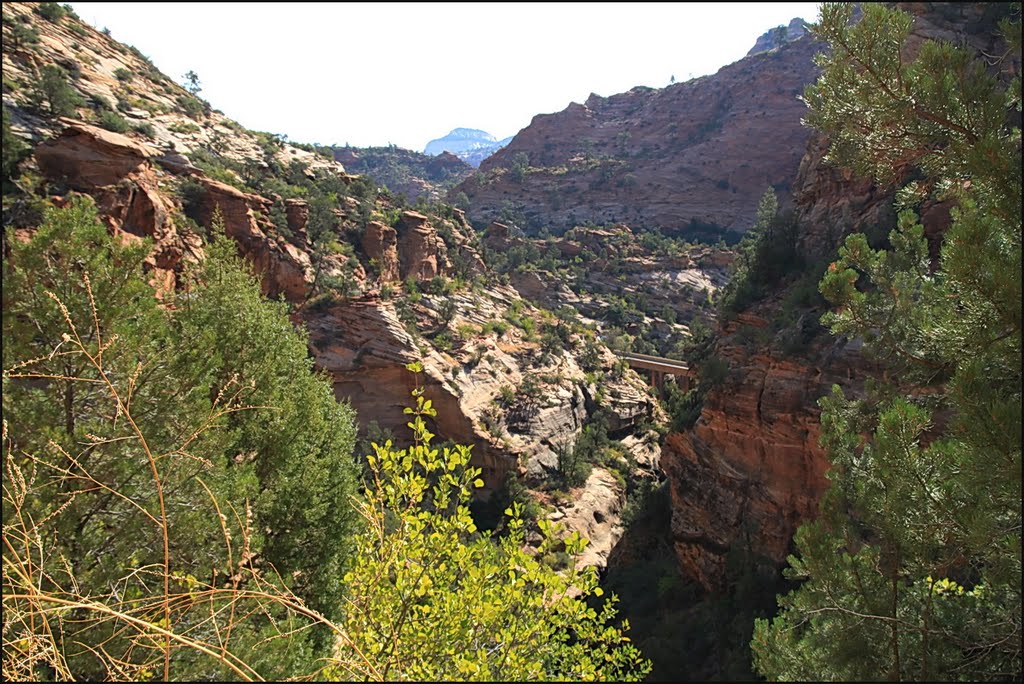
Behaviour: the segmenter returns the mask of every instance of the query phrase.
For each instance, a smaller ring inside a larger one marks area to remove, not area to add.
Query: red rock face
[[[785,291],[770,294],[721,331],[714,353],[730,365],[725,380],[708,394],[700,418],[692,431],[669,435],[660,461],[669,477],[673,504],[672,529],[677,557],[686,574],[711,589],[722,584],[726,554],[732,548],[749,543],[753,550],[782,564],[791,549],[791,538],[799,525],[816,516],[818,503],[827,486],[828,456],[818,444],[821,430],[817,401],[838,383],[848,396],[859,394],[866,379],[880,373],[859,352],[860,340],[846,341],[822,332],[797,353],[785,353],[749,331],[761,330],[768,334],[768,320],[778,314]],[[808,143],[793,187],[801,234],[797,245],[809,263],[835,257],[838,246],[850,232],[886,233],[896,225],[892,201],[896,186],[884,187],[824,163],[829,140],[816,132]],[[901,3],[902,8],[918,15],[912,28],[911,53],[924,37],[961,40],[993,54],[992,32],[999,9],[997,4]],[[949,205],[930,202],[921,207],[921,218],[935,257],[942,233],[949,224]],[[821,311],[808,311],[805,316],[817,316]]]
[[[404,366],[415,361],[422,361],[425,369],[419,380],[437,412],[434,422],[440,434],[459,443],[473,444],[473,465],[481,468],[487,491],[499,488],[506,472],[517,467],[516,458],[496,445],[480,432],[443,376],[450,365],[434,352],[428,352],[425,357],[398,318],[392,303],[371,298],[335,304],[321,311],[302,313],[302,319],[309,332],[309,345],[318,367],[331,376],[337,398],[350,401],[364,423],[374,422],[393,433],[400,444],[408,445],[407,417],[402,410],[411,404],[410,395],[416,384],[416,376]]]
[[[211,225],[218,211],[223,219],[226,234],[235,240],[242,255],[253,264],[255,271],[260,274],[263,293],[271,298],[283,293],[289,301],[297,302],[302,301],[308,296],[313,277],[313,271],[308,254],[297,246],[282,240],[274,240],[268,236],[274,230],[269,220],[269,209],[273,202],[258,195],[243,192],[227,184],[203,177],[198,179],[204,189],[199,208],[200,224]]]
[[[68,119],[61,119],[66,126],[60,135],[39,144],[35,150],[35,157],[40,169],[47,177],[67,183],[75,189],[85,191],[111,185],[132,174],[140,172],[149,159],[157,155],[156,151],[123,135]]]
[[[173,287],[184,260],[199,260],[202,256],[202,240],[190,231],[179,230],[172,221],[176,206],[160,185],[162,172],[154,165],[155,155],[153,150],[122,135],[67,119],[67,126],[61,134],[40,144],[35,151],[37,163],[47,177],[94,196],[103,219],[117,235],[153,238],[155,246],[148,262],[160,287]],[[268,216],[270,201],[257,195],[245,193],[227,184],[197,174],[196,179],[203,189],[198,208],[200,224],[209,226],[218,210],[223,219],[226,233],[238,243],[240,253],[250,261],[261,278],[264,293],[272,297],[282,293],[291,301],[302,301],[308,295],[313,276],[309,257],[300,245],[269,237],[273,231]],[[297,229],[305,206],[287,206]],[[297,243],[305,242],[301,231],[295,238]]]
[[[664,445],[661,463],[669,479],[673,510],[672,529],[677,556],[685,573],[709,589],[718,588],[723,578],[726,554],[736,543],[750,544],[752,551],[781,563],[791,551],[791,539],[800,524],[816,516],[818,500],[829,484],[825,476],[829,463],[818,442],[821,434],[817,399],[828,393],[834,383],[848,392],[859,389],[864,364],[856,352],[837,344],[810,350],[808,356],[787,357],[763,348],[749,348],[732,337],[720,343],[717,353],[730,364],[730,371],[721,386],[708,395],[700,419],[692,432],[671,434]],[[832,343],[832,339],[822,335],[822,343]],[[759,322],[750,316],[746,325]]]
[[[190,231],[178,230],[173,221],[174,206],[159,189],[159,174],[151,161],[155,155],[155,151],[122,135],[72,120],[61,120],[67,125],[61,134],[38,145],[35,150],[36,161],[44,175],[72,189],[89,193],[95,198],[100,216],[115,234],[125,240],[152,239],[155,247],[146,261],[152,281],[161,293],[175,288],[177,274],[188,260],[195,261],[203,255],[201,239]]]
[[[296,199],[287,199],[284,203],[285,205],[286,217],[288,229],[296,236],[303,246],[308,246],[307,228],[309,216],[309,209],[307,201]]]
[[[413,211],[407,211],[402,214],[398,227],[398,250],[400,262],[400,275],[403,280],[410,277],[423,281],[450,271],[451,265],[447,256],[447,248],[443,240],[429,222],[428,217]]]
[[[803,38],[774,51],[751,56],[721,69],[717,74],[660,89],[640,88],[606,98],[593,95],[583,104],[572,104],[562,112],[537,116],[507,146],[481,163],[480,174],[461,183],[452,193],[465,192],[470,201],[469,217],[475,221],[494,221],[507,202],[521,205],[528,224],[567,228],[590,221],[600,224],[623,222],[638,228],[683,229],[693,220],[741,233],[752,225],[760,196],[773,185],[783,197],[799,166],[809,132],[800,121],[806,109],[798,97],[817,73],[811,57],[821,46]],[[529,168],[522,174],[509,170],[525,155]]]
[[[377,261],[380,283],[400,281],[399,264],[397,246],[397,232],[391,227],[376,221],[369,221],[362,239],[363,249],[369,259]]]

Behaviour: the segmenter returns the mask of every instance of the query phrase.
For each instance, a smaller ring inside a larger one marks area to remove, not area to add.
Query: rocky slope
[[[363,429],[391,430],[402,443],[411,388],[421,381],[438,411],[435,428],[439,439],[473,444],[474,463],[484,469],[485,497],[502,488],[509,472],[546,491],[558,467],[557,451],[571,442],[600,411],[623,446],[580,487],[553,500],[545,513],[596,535],[589,560],[601,563],[621,533],[616,516],[629,484],[607,468],[650,478],[657,469],[658,450],[643,438],[659,410],[643,378],[616,366],[616,358],[581,325],[570,325],[524,301],[514,289],[498,284],[478,253],[478,240],[461,211],[449,207],[430,214],[402,210],[333,160],[244,129],[217,112],[188,114],[173,107],[183,92],[143,58],[69,15],[50,22],[33,13],[38,3],[4,5],[4,104],[14,122],[13,132],[32,144],[32,154],[20,163],[15,195],[4,197],[5,241],[16,231],[31,231],[39,213],[7,211],[11,207],[63,202],[69,192],[92,195],[103,221],[123,240],[153,239],[147,273],[162,294],[174,290],[187,263],[204,258],[204,234],[219,213],[225,230],[260,277],[264,294],[290,302],[295,321],[306,326],[315,363],[332,378],[338,398],[351,401]],[[61,63],[79,102],[58,118],[34,98],[43,68]],[[116,132],[99,127],[104,110],[97,97],[133,98],[133,112],[152,126]],[[32,27],[37,40],[15,46],[8,39],[17,24]],[[597,353],[583,361],[580,353],[585,337]],[[423,363],[420,381],[405,365],[415,360]],[[292,197],[299,182],[315,199]],[[333,206],[321,207],[323,197],[337,197]],[[328,232],[314,243],[313,228]],[[189,157],[207,160],[203,168]]]
[[[396,147],[382,147],[356,148],[333,148],[333,157],[347,168],[349,172],[372,177],[378,185],[388,188],[391,192],[404,197],[407,202],[414,203],[420,198],[434,202],[440,201],[450,188],[472,174],[473,167],[455,155],[447,152],[432,156]]]
[[[691,431],[669,435],[661,458],[671,486],[673,544],[685,574],[709,588],[720,587],[729,550],[745,547],[781,565],[791,550],[791,538],[799,524],[816,516],[818,502],[827,485],[828,458],[818,444],[820,429],[818,401],[836,383],[849,395],[859,392],[865,379],[878,372],[859,353],[860,341],[831,337],[817,322],[824,305],[793,305],[798,288],[815,283],[847,233],[864,232],[877,241],[895,225],[894,187],[882,187],[824,163],[828,140],[817,132],[809,142],[793,186],[799,232],[798,251],[810,268],[788,280],[721,328],[713,353],[730,367],[721,384],[709,392],[696,426]],[[997,6],[908,3],[902,8],[916,15],[910,51],[924,38],[956,38],[992,53]],[[934,248],[949,222],[949,206],[929,200],[921,208],[922,222]]]
[[[531,238],[509,226],[495,221],[483,232],[482,247],[485,257],[498,270],[506,272],[510,283],[521,295],[552,311],[574,310],[584,321],[599,327],[606,342],[625,334],[631,351],[672,357],[674,347],[691,336],[691,326],[714,324],[715,312],[711,304],[716,293],[726,282],[734,253],[724,248],[691,245],[654,233],[637,234],[623,223],[607,228],[575,227],[559,237]]]
[[[806,145],[808,130],[800,124],[805,107],[797,98],[817,74],[811,58],[821,48],[806,37],[767,52],[751,55],[709,76],[659,89],[641,87],[606,98],[593,95],[583,104],[572,103],[562,112],[538,116],[505,147],[483,162],[479,172],[453,190],[469,197],[468,216],[475,222],[496,221],[503,210],[518,210],[525,229],[544,227],[564,230],[590,221],[599,225],[622,222],[634,227],[695,234],[702,231],[713,241],[720,235],[740,235],[752,225],[759,197],[771,186],[786,196]]]
[[[208,149],[240,162],[266,163],[268,137],[276,140],[270,155],[280,164],[300,163],[314,171],[344,172],[343,166],[313,151],[312,145],[300,147],[282,143],[280,137],[248,131],[162,74],[142,52],[115,40],[69,14],[56,21],[47,20],[33,11],[40,3],[5,3],[3,10],[3,103],[9,107],[15,130],[36,142],[59,132],[63,126],[44,106],[33,107],[28,104],[41,97],[40,78],[44,67],[60,67],[79,102],[74,115],[87,123],[118,129],[164,153],[185,155]],[[35,39],[18,39],[27,32],[35,34]]]

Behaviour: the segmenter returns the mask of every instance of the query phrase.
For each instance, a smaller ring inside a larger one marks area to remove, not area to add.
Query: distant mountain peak
[[[500,141],[491,134],[483,130],[459,127],[454,129],[445,136],[430,141],[424,148],[424,154],[435,156],[447,152],[453,154],[474,167],[478,167],[482,160],[508,143],[511,137]]]
[[[452,130],[445,138],[453,138],[494,142],[497,140],[494,136],[485,131],[478,129],[458,127]]]
[[[808,22],[800,18],[793,18],[788,25],[780,25],[767,31],[759,37],[747,55],[748,56],[780,47],[782,45],[797,40],[807,34]]]

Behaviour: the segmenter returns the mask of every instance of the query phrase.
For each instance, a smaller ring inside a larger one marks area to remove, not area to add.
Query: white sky
[[[483,129],[500,139],[518,133],[536,114],[556,112],[595,93],[605,97],[638,86],[665,87],[673,75],[679,81],[708,74],[742,58],[762,33],[797,16],[816,21],[817,3],[130,3],[71,2],[80,18],[146,54],[160,70],[180,83],[190,68],[199,74],[204,99],[248,128],[285,134],[294,141],[376,146],[390,144],[421,151],[427,142],[459,127]]]

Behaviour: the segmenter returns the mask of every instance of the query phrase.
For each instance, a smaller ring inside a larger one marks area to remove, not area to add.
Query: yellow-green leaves
[[[418,405],[410,411],[417,444],[405,450],[377,447],[372,467],[376,485],[367,491],[363,513],[370,521],[347,577],[348,607],[337,643],[332,672],[341,679],[404,680],[629,680],[643,678],[650,666],[611,623],[615,614],[611,598],[600,611],[587,607],[587,596],[601,597],[594,568],[578,569],[573,564],[564,575],[537,561],[527,547],[520,503],[508,507],[507,535],[497,539],[478,530],[468,510],[473,490],[484,485],[479,469],[471,466],[469,446],[429,449],[431,435],[422,420],[433,408],[421,395],[413,393]],[[541,521],[542,550],[562,543],[557,529],[547,521]],[[579,553],[587,541],[575,533],[563,540],[568,553]]]

